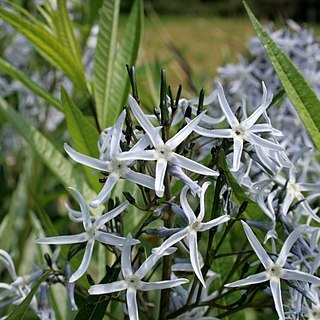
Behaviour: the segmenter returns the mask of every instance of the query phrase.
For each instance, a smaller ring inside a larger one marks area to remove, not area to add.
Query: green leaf
[[[105,0],[101,12],[98,38],[94,62],[93,80],[94,86],[94,94],[96,103],[97,113],[100,128],[105,128],[108,120],[108,114],[112,108],[108,103],[110,95],[113,72],[112,71],[116,49],[116,43],[118,22],[120,5],[120,0],[111,0],[109,1]]]
[[[69,12],[66,4],[66,0],[57,0],[57,9],[54,20],[56,26],[57,36],[62,42],[64,46],[70,51],[73,56],[77,61],[77,64],[82,65],[80,50],[74,34],[73,29],[72,23],[69,16]]]
[[[243,202],[247,200],[248,204],[242,216],[253,220],[266,221],[266,216],[258,204],[249,198],[237,182],[230,170],[226,161],[225,155],[222,150],[219,155],[219,169],[224,175],[226,179],[227,183],[232,189],[232,197],[236,204],[240,207]]]
[[[34,24],[17,14],[0,7],[0,18],[10,24],[27,38],[40,52],[50,63],[61,70],[81,89],[85,91],[87,90],[85,76],[82,66],[78,64],[73,55],[63,45],[59,39],[46,29],[38,24]]]
[[[0,59],[0,69],[1,69],[11,77],[19,81],[38,96],[44,99],[46,102],[55,107],[60,111],[63,111],[63,107],[61,105],[58,100],[56,100],[53,96],[40,86],[32,80],[26,75],[7,61],[1,58]]]
[[[23,301],[6,319],[9,320],[22,320],[24,317],[33,298],[35,294],[42,282],[44,282],[52,272],[53,271],[49,270],[43,273],[43,274],[36,282],[29,293]]]
[[[85,181],[86,180],[82,172],[76,169],[56,148],[51,142],[36,129],[27,122],[25,120],[22,116],[9,106],[5,100],[0,99],[0,110],[8,120],[24,138],[42,161],[66,188],[70,186],[74,187],[81,192],[86,200],[89,201],[93,200],[96,196],[96,194]],[[94,215],[100,216],[102,212],[102,208],[94,209],[90,208]],[[71,191],[70,190],[70,195],[74,196]]]
[[[92,157],[98,158],[97,142],[99,138],[99,134],[96,129],[87,119],[82,113],[80,109],[75,106],[75,105],[68,95],[65,89],[61,86],[61,98],[65,113],[67,123],[67,127],[75,147],[77,150],[79,152]],[[93,188],[97,191],[101,189],[101,185],[98,181],[97,177],[92,176],[92,168],[85,167],[86,174],[89,181]]]
[[[143,31],[143,5],[142,0],[136,0],[133,5],[130,15],[127,22],[125,31],[119,48],[116,53],[114,64],[110,95],[108,104],[107,125],[108,126],[112,125],[116,120],[123,107],[127,102],[130,86],[126,68],[126,64],[130,65],[134,65],[137,58]]]
[[[247,11],[249,17],[256,32],[265,48],[268,55],[277,73],[288,96],[292,102],[309,133],[317,149],[320,150],[320,102],[317,96],[310,86],[296,67],[282,50],[268,34],[253,14],[248,6],[244,1],[244,5]]]
[[[99,320],[104,318],[106,310],[111,299],[106,299],[106,295],[93,295],[88,297],[84,304],[77,314],[74,320]],[[103,279],[101,280],[100,284],[115,282],[118,277],[120,270],[119,268],[112,269],[108,267],[107,273]]]

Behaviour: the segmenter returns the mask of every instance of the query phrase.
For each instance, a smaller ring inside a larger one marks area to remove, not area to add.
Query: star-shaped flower
[[[293,245],[300,236],[305,228],[303,225],[296,228],[288,237],[284,243],[276,262],[272,260],[264,249],[251,229],[245,222],[241,221],[248,240],[265,269],[265,271],[249,276],[245,279],[240,280],[224,285],[227,287],[235,287],[249,285],[269,281],[269,283],[275,305],[276,310],[280,319],[283,320],[285,319],[283,308],[280,283],[280,279],[299,281],[303,281],[315,284],[320,286],[320,278],[298,270],[284,268],[288,256]]]
[[[186,185],[182,190],[180,196],[180,203],[182,207],[184,213],[188,221],[188,226],[182,229],[171,236],[166,240],[163,243],[160,247],[153,249],[153,253],[161,255],[167,249],[172,246],[179,241],[187,237],[187,240],[190,252],[190,260],[194,271],[198,278],[202,283],[204,287],[206,286],[201,271],[198,254],[197,232],[203,232],[230,220],[230,217],[227,215],[222,216],[207,222],[202,222],[205,212],[205,203],[204,198],[206,190],[210,184],[210,181],[203,184],[200,197],[200,211],[198,217],[194,213],[187,200],[187,192],[190,188]]]
[[[122,132],[123,123],[125,118],[125,109],[119,117],[116,123],[112,129],[112,135],[110,132],[107,136],[106,141],[110,140],[109,151],[105,150],[106,146],[100,146],[104,149],[100,151],[102,159],[98,159],[79,153],[66,144],[63,146],[68,154],[74,161],[101,171],[109,173],[108,177],[102,189],[96,198],[89,204],[94,208],[99,206],[107,200],[113,188],[119,179],[123,178],[150,189],[154,189],[154,178],[138,172],[133,171],[130,167],[136,159],[133,154],[135,151],[140,152],[140,150],[145,148],[150,142],[145,143],[146,139],[142,138],[140,144],[139,142],[128,152],[126,152],[126,160],[119,159],[121,152],[120,143]]]
[[[232,171],[238,171],[240,166],[240,160],[243,148],[244,141],[246,141],[253,145],[257,145],[263,148],[282,151],[283,147],[275,143],[260,137],[257,133],[272,133],[276,130],[272,126],[266,123],[262,124],[255,124],[256,122],[269,106],[272,100],[272,95],[268,95],[265,85],[263,83],[263,93],[261,105],[252,115],[240,122],[238,120],[232,111],[228,103],[223,90],[223,87],[218,82],[218,97],[222,111],[223,111],[231,128],[227,129],[206,129],[198,126],[194,128],[194,131],[200,135],[208,137],[221,138],[233,138],[233,166]]]
[[[136,295],[138,290],[147,291],[172,288],[188,282],[188,279],[183,279],[168,280],[153,282],[141,281],[162,256],[171,254],[177,249],[171,248],[165,251],[160,255],[151,254],[144,262],[135,273],[131,265],[131,247],[132,239],[131,234],[129,234],[123,246],[121,258],[121,271],[123,278],[123,280],[116,281],[112,283],[94,285],[90,287],[89,294],[94,295],[106,294],[126,290],[126,297],[128,312],[130,320],[139,320],[137,301]]]
[[[36,243],[41,244],[52,244],[56,245],[82,243],[87,242],[84,255],[81,263],[79,267],[70,278],[69,282],[73,282],[77,280],[85,273],[89,266],[93,251],[94,245],[96,240],[103,244],[119,246],[123,245],[125,238],[107,232],[103,230],[105,223],[113,219],[121,213],[128,207],[129,203],[130,202],[126,201],[117,207],[103,215],[92,223],[93,218],[90,216],[88,207],[83,197],[80,192],[73,188],[70,188],[74,191],[80,206],[83,218],[82,221],[85,232],[79,233],[81,234],[50,237],[36,240]],[[140,242],[137,240],[132,240],[131,246],[132,245]]]
[[[165,142],[161,138],[160,133],[161,127],[154,127],[145,115],[133,97],[129,95],[129,103],[132,111],[140,124],[148,136],[155,149],[151,150],[143,150],[124,152],[119,155],[119,159],[128,160],[134,157],[138,160],[157,160],[155,183],[154,187],[157,195],[162,198],[164,191],[164,187],[163,183],[166,170],[168,163],[181,167],[190,171],[205,175],[217,176],[218,172],[208,168],[201,164],[180,155],[173,151],[176,147],[188,137],[201,119],[202,113],[194,119],[174,136]]]

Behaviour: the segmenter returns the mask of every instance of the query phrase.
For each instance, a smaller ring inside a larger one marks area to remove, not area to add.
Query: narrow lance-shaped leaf
[[[56,67],[63,71],[79,88],[86,92],[86,82],[84,72],[82,66],[78,64],[72,55],[61,43],[54,35],[44,28],[36,24],[34,24],[17,14],[4,9],[0,7],[0,18],[7,22],[24,35],[47,60]]]
[[[116,53],[113,70],[112,71],[112,80],[110,93],[107,114],[107,126],[112,125],[116,120],[123,107],[127,102],[129,91],[129,79],[126,68],[126,64],[133,65],[135,64],[137,58],[143,31],[143,4],[141,0],[136,0],[133,5],[130,15],[127,22],[125,31],[120,44],[119,48]]]
[[[98,158],[97,142],[99,138],[99,135],[96,129],[88,120],[82,113],[80,109],[75,105],[68,95],[65,89],[61,86],[61,98],[64,109],[65,112],[68,130],[77,151],[86,155],[96,158]],[[89,181],[91,185],[95,191],[99,191],[101,189],[101,185],[98,181],[97,177],[92,175],[92,168],[85,167],[86,174]]]
[[[320,101],[315,93],[296,67],[282,50],[268,34],[253,14],[248,6],[244,1],[244,5],[247,11],[248,15],[257,34],[265,48],[268,55],[279,77],[288,96],[292,102],[309,133],[317,149],[320,150]]]
[[[85,181],[86,180],[83,174],[72,165],[70,161],[65,158],[56,148],[51,142],[36,129],[32,126],[18,113],[2,99],[0,99],[0,113],[2,113],[14,127],[25,139],[43,162],[66,188],[73,196],[72,192],[68,188],[70,185],[80,191],[88,202],[92,201],[96,196],[96,194]],[[95,216],[100,216],[102,211],[102,207],[95,209],[90,209]]]
[[[53,96],[40,86],[32,80],[26,75],[7,61],[1,58],[0,59],[0,69],[7,73],[8,75],[14,79],[19,81],[38,96],[44,99],[46,102],[55,107],[60,111],[63,111],[62,105]]]
[[[62,42],[65,47],[68,48],[79,65],[82,65],[81,56],[80,50],[74,34],[73,27],[72,23],[69,16],[69,12],[66,4],[66,0],[57,0],[57,6],[56,17],[55,21],[57,28],[57,36]]]
[[[112,80],[112,71],[116,47],[116,42],[118,21],[120,5],[120,0],[111,0],[109,1],[105,0],[101,11],[98,39],[94,62],[93,80],[94,86],[94,93],[97,111],[98,121],[101,129],[105,128],[111,106],[108,106]]]

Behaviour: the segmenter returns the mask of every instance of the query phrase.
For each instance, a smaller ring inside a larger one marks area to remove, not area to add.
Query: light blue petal
[[[103,187],[97,196],[90,204],[91,207],[96,208],[100,205],[107,201],[108,198],[113,188],[119,179],[119,176],[111,174],[110,174],[107,179]]]
[[[155,128],[147,118],[134,98],[130,95],[129,96],[129,104],[131,108],[131,109],[139,123],[149,137],[153,145],[156,147],[163,144],[163,141],[159,133],[159,129]]]
[[[36,240],[35,243],[40,244],[53,244],[57,245],[62,244],[69,244],[82,243],[87,241],[88,240],[88,236],[86,232],[74,235],[57,236],[44,238]]]
[[[188,238],[189,239],[188,244],[189,242],[190,258],[191,264],[195,273],[197,277],[205,288],[206,288],[206,285],[202,275],[200,266],[199,259],[198,254],[199,256],[198,250],[197,237],[197,233],[195,232],[190,232]]]
[[[129,205],[129,202],[126,200],[125,202],[108,212],[104,214],[98,219],[94,222],[94,226],[97,228],[99,228],[109,221],[115,218],[116,217],[125,210],[126,210]]]
[[[315,276],[301,271],[295,270],[283,269],[282,272],[281,278],[287,280],[302,281],[314,284],[319,287],[320,283],[320,278],[319,278]]]
[[[187,138],[198,124],[200,121],[204,113],[204,112],[200,114],[186,125],[185,127],[176,133],[176,135],[170,139],[165,143],[171,150],[173,150],[182,142]]]
[[[123,110],[118,119],[115,125],[113,126],[112,130],[112,134],[110,146],[110,158],[112,158],[119,153],[121,136],[122,136],[122,130],[123,124],[126,114],[126,110]]]
[[[279,317],[279,320],[285,320],[285,317],[283,309],[282,298],[281,293],[280,280],[272,280],[274,281],[270,281],[270,288],[273,296],[274,304],[275,302],[275,307]]]
[[[235,172],[239,170],[241,157],[243,148],[243,140],[238,139],[234,139],[233,150],[233,166],[231,170],[231,171]]]
[[[220,105],[221,108],[226,117],[228,122],[231,126],[232,127],[239,124],[239,122],[233,113],[226,99],[222,85],[219,82],[217,85],[218,93],[218,97]]]
[[[109,167],[110,161],[107,161],[96,159],[92,157],[84,155],[78,152],[73,149],[67,144],[65,142],[64,147],[64,149],[73,160],[86,166],[102,171],[108,171]]]
[[[155,186],[155,180],[153,177],[149,176],[148,175],[133,171],[134,170],[129,169],[124,178],[137,184],[148,188],[154,190]]]
[[[274,263],[273,262],[264,249],[255,235],[249,226],[243,221],[241,221],[242,224],[247,237],[251,245],[259,259],[264,266],[266,268],[267,268]]]
[[[184,186],[180,194],[180,204],[186,217],[187,217],[189,224],[190,224],[196,221],[196,217],[193,211],[188,202],[187,197],[187,193],[189,189],[189,187],[188,186]]]
[[[123,245],[121,256],[121,271],[124,278],[125,278],[132,275],[133,274],[132,270],[131,261],[131,244],[133,239],[131,235],[131,233],[130,232],[127,236]]]
[[[268,280],[267,273],[268,272],[264,271],[257,274],[248,276],[247,278],[236,281],[231,283],[225,284],[225,287],[237,287],[250,285],[260,283],[262,283]]]
[[[90,295],[98,295],[107,294],[124,290],[127,288],[126,283],[124,280],[119,280],[121,281],[116,281],[112,283],[104,284],[100,284],[91,286],[88,291]]]
[[[138,309],[136,294],[136,289],[132,288],[128,288],[127,291],[126,295],[127,307],[129,318],[131,320],[139,320]]]
[[[70,277],[69,282],[74,282],[80,278],[87,270],[89,266],[91,259],[94,246],[94,239],[90,239],[87,244],[85,250],[83,258],[81,263],[79,267],[74,274]]]
[[[167,280],[155,282],[149,282],[151,283],[145,282],[141,282],[141,285],[140,290],[143,291],[149,291],[166,289],[171,288],[182,285],[183,284],[188,283],[188,280],[183,278],[179,278],[181,279]]]
[[[172,157],[170,160],[170,162],[181,167],[186,169],[192,172],[198,173],[204,175],[214,176],[218,176],[219,174],[218,172],[211,169],[197,162],[182,156],[176,153],[173,153]]]
[[[167,163],[168,162],[164,159],[161,159],[161,158],[157,160],[156,167],[155,187],[155,191],[157,196],[160,197],[162,197],[164,193],[165,188],[163,182],[164,184],[164,179],[166,171]]]

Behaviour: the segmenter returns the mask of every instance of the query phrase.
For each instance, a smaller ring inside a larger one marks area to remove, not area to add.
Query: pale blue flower
[[[90,287],[89,294],[94,295],[101,295],[126,290],[126,295],[127,307],[130,320],[139,320],[137,300],[137,290],[145,291],[149,291],[172,288],[188,282],[188,280],[186,279],[167,280],[154,282],[146,282],[142,280],[150,270],[158,261],[163,256],[170,255],[177,249],[171,248],[165,251],[160,255],[151,254],[144,262],[135,273],[131,265],[131,245],[133,240],[130,233],[124,243],[121,258],[121,271],[123,278],[123,280],[116,281],[112,283],[94,285]]]
[[[164,187],[163,182],[167,167],[169,163],[188,170],[194,172],[204,175],[217,176],[219,173],[205,166],[192,160],[178,154],[173,151],[176,147],[188,137],[199,122],[203,114],[201,114],[194,119],[174,136],[164,143],[160,134],[161,127],[154,127],[142,111],[140,107],[132,96],[129,96],[129,102],[131,109],[139,123],[145,131],[155,149],[151,150],[143,150],[124,152],[119,155],[119,159],[126,160],[130,160],[134,158],[138,160],[156,160],[156,173],[154,189],[159,197],[162,197],[164,193]]]
[[[201,272],[199,257],[197,238],[197,232],[203,232],[230,220],[230,218],[228,215],[224,215],[215,219],[211,220],[207,222],[202,222],[204,218],[205,212],[205,201],[204,199],[206,190],[210,184],[210,181],[203,184],[200,197],[200,211],[198,216],[196,216],[189,204],[187,200],[187,192],[190,188],[186,185],[182,190],[180,196],[180,203],[184,213],[187,218],[188,222],[188,226],[187,226],[165,240],[161,246],[152,250],[153,253],[160,255],[166,250],[178,242],[187,237],[187,242],[189,247],[190,253],[190,258],[191,264],[196,275],[205,288],[206,285]]]
[[[104,230],[104,225],[108,222],[116,217],[126,209],[129,205],[128,201],[123,202],[122,204],[110,211],[104,214],[99,218],[92,222],[92,218],[89,213],[89,209],[83,197],[80,192],[73,188],[71,188],[75,194],[79,203],[83,217],[82,221],[85,231],[79,234],[62,236],[49,237],[36,240],[36,243],[41,244],[52,244],[56,245],[67,244],[83,243],[87,242],[83,258],[79,267],[70,278],[68,282],[73,282],[77,280],[85,273],[89,266],[91,259],[95,242],[96,240],[101,243],[109,245],[121,246],[124,242],[125,238],[116,235],[112,233],[109,233]],[[137,240],[133,240],[131,244],[132,245],[140,242]]]
[[[120,144],[123,124],[125,117],[125,109],[119,117],[116,123],[112,128],[112,132],[104,138],[107,143],[102,143],[100,146],[100,154],[103,159],[97,159],[80,153],[71,148],[69,145],[65,144],[64,147],[69,156],[75,161],[82,164],[93,168],[102,171],[109,173],[106,181],[102,189],[96,198],[92,201],[90,205],[95,208],[104,203],[108,198],[113,188],[119,179],[123,178],[150,189],[154,189],[154,178],[144,174],[134,171],[130,168],[135,160],[135,152],[141,152],[141,149],[146,148],[149,143],[146,139],[141,138],[141,142],[136,144],[129,152],[126,152],[127,157],[126,161],[120,158],[121,152]],[[108,151],[104,150],[108,147]]]
[[[277,312],[280,320],[284,320],[285,318],[282,301],[280,282],[281,279],[292,281],[303,281],[315,284],[320,286],[320,278],[298,270],[284,268],[288,256],[293,245],[299,238],[307,226],[302,225],[298,227],[289,235],[284,243],[275,263],[271,258],[270,258],[249,226],[245,222],[241,221],[248,240],[265,269],[265,271],[249,276],[245,279],[240,280],[224,285],[227,287],[235,287],[261,283],[269,281],[270,288],[272,293],[275,306]]]
[[[283,151],[283,147],[278,144],[263,138],[258,135],[260,133],[268,133],[272,134],[276,131],[271,125],[266,123],[262,124],[255,124],[257,121],[269,106],[272,100],[272,95],[268,95],[265,85],[263,83],[263,94],[260,107],[249,117],[240,122],[233,113],[228,103],[224,93],[223,87],[218,82],[218,96],[221,108],[231,128],[227,129],[212,129],[212,130],[204,128],[198,126],[194,128],[194,131],[200,135],[213,138],[229,138],[233,139],[233,164],[232,171],[238,171],[240,166],[240,161],[245,140],[252,145],[257,145],[263,148],[279,151]]]

